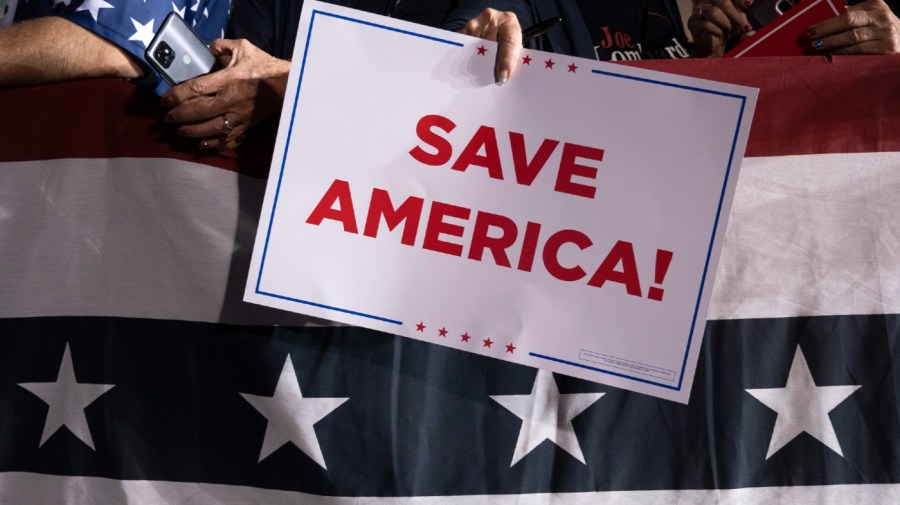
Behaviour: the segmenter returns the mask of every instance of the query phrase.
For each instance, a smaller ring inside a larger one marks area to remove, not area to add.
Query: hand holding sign
[[[511,12],[503,12],[488,8],[476,17],[469,21],[460,32],[475,37],[497,42],[498,48],[495,69],[495,79],[498,85],[505,84],[515,71],[523,45],[522,28],[515,14]]]
[[[900,20],[883,0],[869,0],[848,7],[847,11],[835,17],[811,26],[807,31],[810,47],[816,51],[828,54],[900,54]]]

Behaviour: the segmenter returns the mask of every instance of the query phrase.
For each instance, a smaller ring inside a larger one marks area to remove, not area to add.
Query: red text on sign
[[[598,247],[588,235],[577,230],[565,229],[546,234],[541,224],[529,221],[523,225],[506,216],[442,202],[434,201],[426,211],[424,198],[409,196],[397,205],[386,190],[375,188],[371,193],[362,229],[365,237],[378,238],[383,223],[388,232],[399,230],[401,244],[481,262],[488,256],[498,266],[531,273],[537,260],[552,277],[565,282],[583,282],[592,287],[601,288],[610,283],[621,285],[627,295],[643,297],[634,248],[631,242],[619,240],[604,250],[603,260],[589,273],[582,262],[564,264],[562,249],[585,251]],[[306,223],[319,227],[324,221],[332,221],[349,234],[360,234],[350,185],[347,181],[335,179],[308,216]],[[662,284],[674,253],[659,249],[653,285],[646,298],[662,301]],[[463,240],[469,227],[472,232],[468,244]],[[420,240],[419,235],[423,214],[425,223]],[[518,252],[518,258],[510,258],[514,251]]]
[[[479,127],[458,154],[454,154],[453,145],[447,137],[458,127],[453,121],[443,116],[434,114],[421,117],[416,126],[417,136],[426,147],[418,145],[408,152],[416,161],[429,166],[443,166],[452,161],[450,169],[464,173],[472,167],[484,168],[491,179],[507,180],[508,176],[502,162],[497,133],[493,127],[483,125]],[[590,183],[597,180],[598,167],[584,163],[603,161],[604,150],[598,148],[565,142],[562,146],[559,164],[556,168],[555,191],[586,198],[594,198],[598,189]],[[531,186],[561,142],[551,139],[543,139],[532,157],[528,157],[525,135],[511,130],[508,135],[514,180],[518,185]]]

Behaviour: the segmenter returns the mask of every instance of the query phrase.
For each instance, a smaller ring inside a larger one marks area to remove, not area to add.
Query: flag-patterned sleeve
[[[168,83],[158,75],[146,62],[144,54],[155,33],[168,13],[173,11],[178,12],[207,45],[214,39],[224,37],[224,32],[230,13],[230,0],[69,0],[46,0],[47,5],[53,3],[54,12],[118,45],[142,63],[146,70],[152,73],[147,79],[149,85],[155,86],[156,93],[161,95],[170,88]],[[67,4],[62,11],[58,11],[61,4]]]

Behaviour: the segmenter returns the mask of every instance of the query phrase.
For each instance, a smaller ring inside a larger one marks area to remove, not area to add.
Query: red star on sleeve
[[[568,65],[568,71],[572,73],[575,73],[578,67],[573,63]]]
[[[492,346],[493,342],[490,338],[488,338],[483,340],[483,347],[487,347],[489,348]]]
[[[469,341],[471,337],[466,332],[460,336],[462,342],[467,342]]]
[[[485,55],[487,51],[487,49],[482,45],[477,48],[478,54],[479,55]]]
[[[427,327],[421,322],[417,324],[416,325],[416,331],[419,332],[424,332],[424,329]]]
[[[553,69],[554,63],[552,59],[548,59],[550,60],[545,61],[545,68]]]
[[[532,58],[528,55],[526,54],[523,58],[523,64],[528,65],[530,65],[530,63],[532,60]]]
[[[505,345],[506,349],[506,352],[510,353],[514,353],[514,352],[516,348],[512,343]]]
[[[438,330],[439,336],[443,337],[447,337],[446,336],[448,332],[445,327],[442,327],[442,328]]]

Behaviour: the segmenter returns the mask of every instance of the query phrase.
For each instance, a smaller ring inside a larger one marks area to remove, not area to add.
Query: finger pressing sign
[[[495,65],[495,81],[501,85],[508,81],[516,67],[519,56],[523,48],[521,26],[516,15],[511,12],[503,12],[488,8],[483,11],[475,18],[471,19],[461,31],[461,33],[498,42],[498,52]]]

